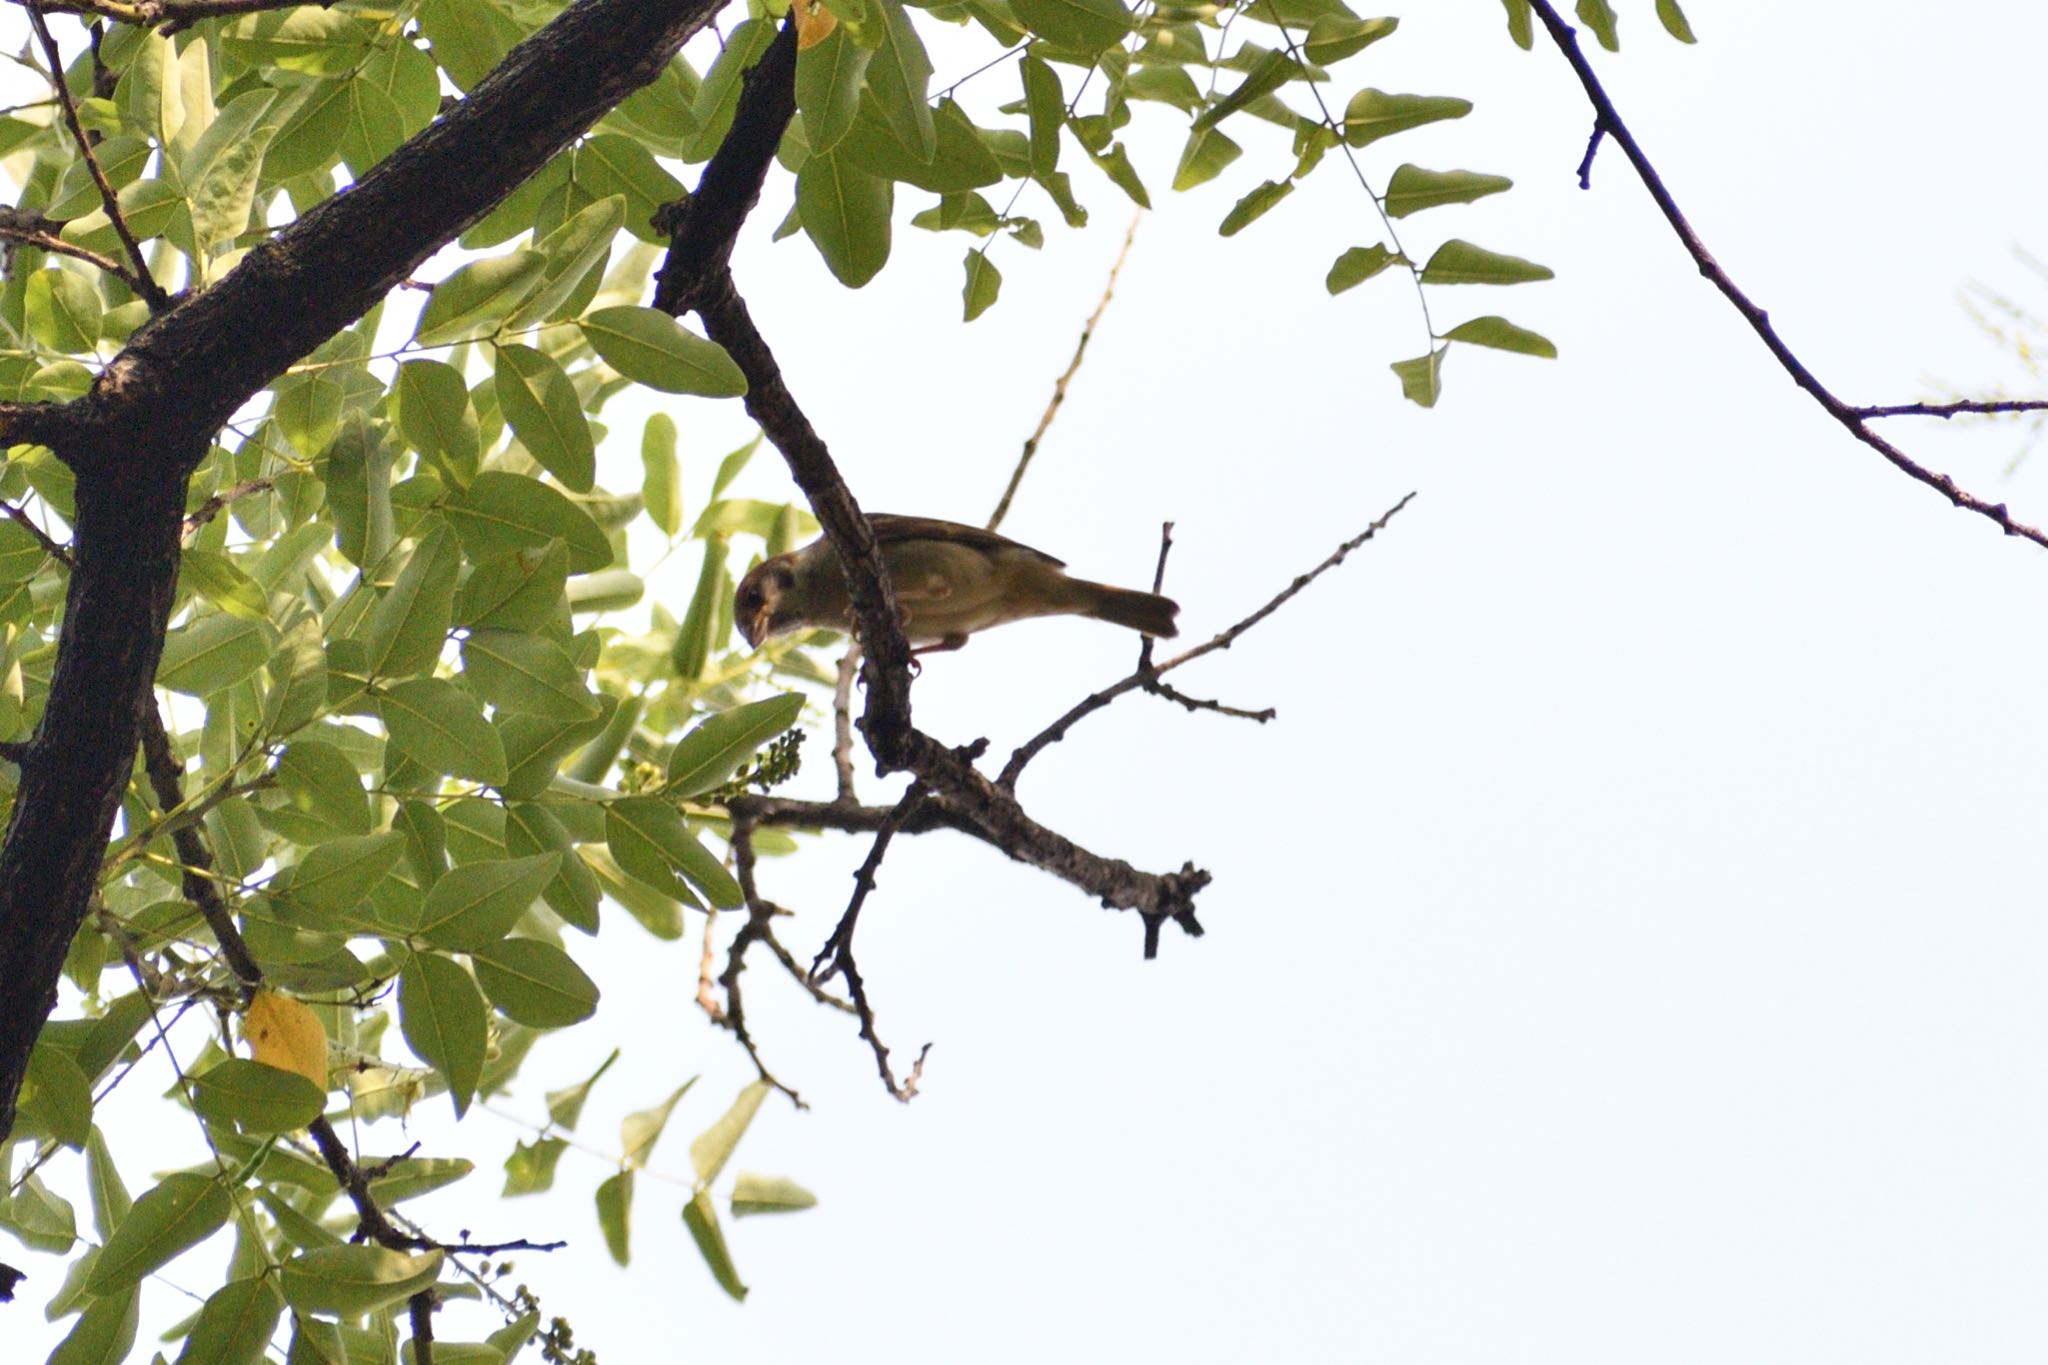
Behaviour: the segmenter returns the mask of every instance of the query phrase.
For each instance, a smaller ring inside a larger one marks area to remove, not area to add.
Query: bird
[[[1106,621],[1155,637],[1174,638],[1179,604],[1161,595],[1069,577],[1062,561],[988,530],[934,518],[873,513],[869,519],[890,576],[906,636],[919,654],[961,648],[973,632],[1031,617],[1074,615]],[[739,584],[734,601],[734,621],[750,647],[758,649],[768,638],[806,628],[847,629],[851,619],[850,597],[841,565],[829,541],[821,537],[795,550],[769,558],[751,569]]]

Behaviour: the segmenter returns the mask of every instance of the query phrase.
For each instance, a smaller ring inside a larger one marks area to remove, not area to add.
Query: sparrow
[[[1074,615],[1103,620],[1156,637],[1175,637],[1178,604],[1163,596],[1069,577],[1062,561],[987,530],[933,518],[874,514],[869,519],[889,572],[907,638],[919,653],[961,648],[973,632],[1033,616]],[[826,538],[756,565],[738,585],[733,620],[750,647],[758,648],[769,637],[807,628],[847,630],[851,615],[848,589],[838,557]]]

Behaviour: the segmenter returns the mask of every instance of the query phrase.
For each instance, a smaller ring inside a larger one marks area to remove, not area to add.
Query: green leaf
[[[937,136],[928,99],[928,88],[933,69],[921,40],[900,0],[876,0],[884,36],[866,72],[866,84],[896,140],[920,162],[930,162],[936,153]]]
[[[1205,111],[1194,121],[1193,129],[1198,132],[1211,128],[1223,119],[1302,75],[1301,66],[1284,51],[1273,50],[1266,52],[1257,60],[1241,83]]]
[[[410,1049],[445,1076],[458,1119],[466,1112],[482,1071],[487,1042],[487,1010],[481,994],[468,972],[451,959],[434,953],[414,954],[401,972],[399,998],[400,1027]]]
[[[84,1150],[93,1130],[93,1099],[90,1080],[71,1055],[47,1042],[32,1048],[27,1071],[27,1083],[20,1102],[25,1116],[34,1120],[35,1127],[74,1149]]]
[[[461,625],[493,627],[519,632],[540,633],[557,620],[564,600],[569,561],[565,543],[553,540],[543,550],[526,549],[480,561],[459,592],[455,618]]]
[[[547,1191],[552,1188],[555,1170],[561,1155],[569,1148],[568,1140],[557,1137],[540,1137],[531,1142],[519,1142],[505,1160],[506,1179],[500,1195],[507,1198]]]
[[[75,1215],[69,1203],[49,1190],[39,1176],[32,1170],[24,1177],[19,1178],[12,1199],[0,1199],[0,1224],[31,1249],[56,1254],[68,1252],[76,1241]]]
[[[427,0],[418,9],[418,24],[431,44],[433,57],[459,89],[467,91],[498,65],[513,46],[525,35],[511,17],[487,0]]]
[[[161,687],[195,696],[211,696],[240,682],[262,668],[276,644],[275,631],[266,620],[250,620],[222,613],[205,615],[166,635],[156,681]]]
[[[228,1058],[192,1080],[194,1108],[204,1117],[222,1125],[233,1124],[250,1133],[283,1133],[306,1127],[323,1112],[325,1091],[304,1076],[243,1058]]]
[[[526,857],[465,863],[444,873],[429,891],[418,932],[429,943],[446,950],[476,952],[503,939],[541,894],[541,889],[557,872],[560,854],[549,852]]]
[[[388,1206],[441,1189],[465,1177],[473,1171],[474,1163],[458,1158],[403,1158],[390,1163],[386,1172],[371,1179],[369,1188],[373,1196],[382,1204]]]
[[[679,532],[684,517],[679,464],[676,452],[677,431],[674,419],[665,413],[657,412],[648,418],[643,430],[641,453],[643,468],[642,501],[650,519],[671,539]]]
[[[345,914],[362,902],[397,865],[405,850],[404,835],[389,830],[367,835],[332,838],[309,849],[299,863],[289,885],[292,903],[326,914]]]
[[[845,26],[839,26],[819,44],[798,53],[795,86],[796,104],[803,117],[804,133],[813,154],[831,152],[853,123],[866,71],[875,53],[857,44]]]
[[[661,391],[715,397],[739,396],[747,392],[747,379],[722,347],[683,328],[675,319],[652,308],[622,305],[600,309],[581,318],[578,324],[599,356],[625,377]]]
[[[613,194],[588,205],[569,218],[537,245],[547,262],[541,287],[508,319],[508,326],[515,329],[553,320],[569,305],[590,277],[601,272],[610,254],[611,244],[625,221],[628,207],[624,194]]]
[[[406,138],[406,117],[393,95],[374,81],[360,76],[347,82],[348,109],[340,150],[343,162],[358,179],[395,150]]]
[[[88,1188],[95,1226],[102,1243],[132,1208],[133,1202],[99,1130],[95,1127],[89,1135],[86,1147],[86,1165]]]
[[[675,1105],[697,1081],[694,1076],[675,1090],[660,1105],[630,1113],[621,1122],[621,1144],[624,1161],[631,1167],[644,1167],[663,1131]]]
[[[230,33],[223,44],[228,52],[253,65],[272,65],[288,71],[323,76],[347,75],[369,58],[376,32],[363,22],[332,11],[307,8],[289,11],[282,22],[266,32]]]
[[[272,116],[278,92],[260,86],[233,98],[180,161],[180,179],[186,188],[194,243],[201,258],[208,255],[248,228],[265,151],[284,120]]]
[[[1554,279],[1554,272],[1547,267],[1522,258],[1493,252],[1459,239],[1452,239],[1440,246],[1423,268],[1421,279],[1425,284],[1480,284],[1505,285]]]
[[[1116,143],[1106,153],[1098,155],[1091,153],[1090,160],[1141,208],[1150,209],[1149,196],[1130,161],[1127,150],[1122,143]]]
[[[1219,233],[1225,237],[1232,236],[1263,215],[1294,191],[1293,181],[1267,181],[1256,187],[1236,203],[1219,226]]]
[[[417,345],[434,346],[486,335],[539,287],[545,275],[546,259],[539,251],[521,250],[464,265],[435,286],[420,316],[414,339]]]
[[[726,1244],[708,1191],[699,1188],[691,1201],[683,1206],[682,1214],[684,1222],[704,1259],[720,1286],[736,1301],[744,1301],[748,1290],[740,1280]]]
[[[665,246],[667,238],[653,229],[650,222],[658,207],[685,197],[682,183],[658,164],[652,152],[630,137],[616,133],[601,133],[588,137],[576,150],[573,173],[576,186],[597,200],[616,194],[626,198],[624,226],[628,232],[646,242]]]
[[[1310,24],[1303,47],[1308,62],[1319,64],[1329,64],[1343,59],[1392,34],[1398,26],[1398,20],[1391,18],[1362,19],[1347,13],[1331,13],[1317,16]]]
[[[368,834],[375,826],[357,770],[334,746],[318,740],[297,740],[287,746],[275,769],[276,783],[287,798],[288,808],[339,834]],[[322,836],[316,835],[304,842],[313,842]]]
[[[1434,122],[1465,117],[1474,106],[1463,98],[1392,94],[1368,88],[1355,93],[1347,105],[1342,125],[1345,140],[1353,147],[1363,147],[1382,138]]]
[[[112,1293],[134,1285],[147,1275],[209,1237],[225,1224],[234,1207],[228,1188],[208,1176],[177,1172],[143,1194],[104,1244],[87,1281],[87,1289],[95,1295]]]
[[[285,1304],[274,1282],[267,1276],[232,1280],[210,1296],[202,1308],[178,1357],[178,1365],[258,1365],[263,1359]]]
[[[1367,247],[1352,247],[1341,253],[1331,267],[1326,278],[1326,288],[1332,296],[1341,293],[1375,276],[1393,264],[1407,262],[1405,257],[1389,250],[1383,243]]]
[[[598,715],[599,703],[585,685],[582,673],[562,646],[545,637],[503,630],[473,629],[462,645],[466,681],[497,709],[571,721],[585,720]]]
[[[181,555],[179,575],[181,586],[187,586],[219,607],[227,614],[249,620],[264,619],[268,613],[267,598],[260,585],[245,573],[226,554],[194,548],[188,545]]]
[[[301,1252],[284,1263],[280,1277],[286,1300],[298,1311],[310,1313],[335,1313],[355,1317],[397,1303],[436,1282],[445,1253],[438,1249],[415,1255],[380,1247],[364,1245],[345,1245]]]
[[[663,798],[637,797],[610,802],[606,807],[606,842],[622,868],[641,882],[667,895],[688,897],[671,874],[678,871],[702,892],[715,908],[728,908],[742,904],[741,892],[729,872],[691,835],[679,812]]]
[[[139,1292],[133,1288],[97,1298],[86,1305],[77,1322],[48,1358],[46,1365],[117,1365],[128,1358],[135,1339],[139,1320]]]
[[[590,492],[594,483],[594,442],[575,389],[560,365],[548,355],[523,345],[505,344],[498,348],[494,388],[502,412],[516,435],[541,466],[574,492]]]
[[[1121,42],[1131,32],[1131,16],[1117,0],[1012,0],[1012,8],[1019,19],[1033,32],[1057,47],[1087,56],[1094,56]]]
[[[771,1087],[764,1081],[757,1080],[743,1089],[727,1112],[691,1144],[691,1157],[699,1188],[708,1187],[722,1170],[749,1126]]]
[[[456,536],[436,519],[410,556],[391,588],[379,597],[359,635],[363,645],[363,662],[370,676],[401,678],[431,670],[439,661],[452,620],[459,555]]]
[[[1577,0],[1575,14],[1593,30],[1602,47],[1611,52],[1618,51],[1619,46],[1616,15],[1606,0]]]
[[[481,471],[468,489],[452,496],[442,509],[454,525],[467,557],[476,562],[521,549],[544,547],[557,538],[567,543],[570,573],[586,573],[607,567],[613,562],[612,546],[601,527],[562,493],[528,476],[497,470]]]
[[[1242,147],[1218,131],[1211,128],[1193,131],[1185,145],[1172,182],[1174,191],[1185,191],[1196,187],[1212,179],[1241,155]]]
[[[53,268],[32,272],[26,281],[24,303],[27,325],[36,341],[52,350],[70,354],[90,353],[100,336],[102,308],[99,292],[89,280],[68,270]]]
[[[813,1207],[818,1203],[815,1195],[788,1178],[765,1176],[743,1171],[737,1177],[731,1196],[731,1210],[736,1217],[797,1211]]]
[[[1696,43],[1695,36],[1685,15],[1676,0],[1656,0],[1656,12],[1660,21],[1670,35],[1679,41],[1688,44]]]
[[[560,947],[535,939],[509,938],[474,950],[472,956],[478,979],[493,1004],[514,1021],[536,1028],[559,1028],[580,1022],[594,1014],[600,994],[596,985]]]
[[[582,1109],[594,1084],[619,1060],[620,1052],[615,1047],[605,1061],[584,1081],[561,1090],[547,1092],[546,1099],[551,1122],[566,1130],[574,1130],[579,1120]]]
[[[1028,51],[1019,60],[1025,96],[1029,130],[1030,165],[1034,176],[1049,176],[1056,170],[1060,147],[1060,135],[1066,120],[1066,104],[1059,78],[1048,63]]]
[[[452,477],[450,481],[462,488],[475,477],[481,453],[480,427],[470,404],[468,388],[460,372],[439,360],[413,360],[400,365],[395,387],[398,427],[405,440]]]
[[[330,168],[337,158],[351,112],[347,80],[328,80],[312,85],[267,147],[262,169],[263,179],[274,184]]]
[[[634,1171],[628,1167],[614,1174],[599,1185],[595,1197],[597,1216],[607,1249],[616,1264],[626,1266],[630,1259],[630,1216],[634,1185]]]
[[[889,258],[893,183],[852,165],[842,154],[828,153],[809,157],[797,174],[797,208],[807,231],[833,275],[849,288],[859,288],[876,275]]]
[[[1434,406],[1440,394],[1440,378],[1441,360],[1446,348],[1439,347],[1422,357],[1394,363],[1391,367],[1400,381],[1404,397],[1426,408]]]
[[[803,706],[803,695],[792,692],[768,699],[739,705],[708,717],[677,744],[666,764],[668,790],[685,799],[698,797],[725,784],[764,744],[792,728]]]
[[[1555,358],[1557,353],[1555,345],[1540,335],[1517,326],[1498,316],[1485,316],[1461,323],[1444,334],[1446,340],[1452,340],[1544,358]]]
[[[394,745],[408,757],[435,772],[494,785],[507,781],[508,772],[502,743],[471,695],[443,678],[418,678],[396,684],[379,695],[379,710]]]
[[[1510,188],[1513,182],[1505,177],[1459,170],[1439,172],[1404,164],[1396,170],[1389,183],[1384,202],[1387,213],[1394,218],[1401,218],[1423,210],[1447,204],[1466,203]]]
[[[972,322],[996,302],[1002,282],[1000,273],[982,249],[968,250],[965,260],[965,282],[963,287],[964,321]]]
[[[873,100],[866,100],[853,127],[834,154],[842,162],[875,176],[942,194],[955,194],[998,183],[1004,176],[1003,168],[991,149],[983,133],[952,100],[943,101],[933,115],[935,141],[933,154],[920,160],[900,142],[887,125]]]
[[[1509,30],[1512,40],[1525,51],[1531,49],[1533,42],[1533,14],[1529,0],[1502,0],[1506,9]]]

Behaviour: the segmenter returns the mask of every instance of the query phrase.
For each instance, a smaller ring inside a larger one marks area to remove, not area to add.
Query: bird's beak
[[[768,636],[772,613],[771,609],[764,607],[750,619],[738,623],[739,630],[751,649],[758,649]]]

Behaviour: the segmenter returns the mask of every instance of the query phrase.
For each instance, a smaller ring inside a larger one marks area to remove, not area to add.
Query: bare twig
[[[756,856],[753,841],[754,822],[740,814],[734,814],[731,842],[736,879],[748,911],[748,921],[729,947],[726,968],[717,981],[727,994],[723,1009],[713,1008],[713,1021],[733,1032],[755,1065],[762,1080],[786,1095],[798,1110],[809,1108],[799,1094],[770,1073],[748,1028],[739,977],[745,969],[747,952],[754,942],[773,939],[769,924],[780,909],[760,896],[755,879]],[[707,925],[706,951],[709,955],[709,933]]]
[[[1559,50],[1578,77],[1603,129],[1618,143],[1694,263],[1745,320],[1786,373],[1847,431],[1905,474],[1942,494],[1955,506],[1989,519],[2006,533],[2048,548],[2048,533],[2013,518],[2004,503],[1992,504],[1964,490],[1949,476],[1922,465],[1870,429],[1862,411],[1846,403],[1824,386],[1777,332],[1765,311],[1744,293],[1710,253],[1619,114],[1578,44],[1576,32],[1560,17],[1550,0],[1527,0]]]
[[[233,916],[210,873],[214,864],[199,824],[176,825],[172,833],[173,844],[183,867],[182,888],[184,895],[198,909],[208,925],[245,998],[262,985],[262,972],[233,920]],[[152,705],[143,717],[142,747],[152,791],[166,818],[184,806],[182,761],[177,757],[159,709]]]
[[[1907,416],[1929,416],[1948,419],[1964,415],[2012,414],[2048,411],[2048,400],[1959,400],[1939,403],[1914,402],[1902,404],[1863,406],[1850,409],[1857,417],[1867,419]]]
[[[48,252],[72,257],[113,275],[135,288],[135,279],[129,268],[114,258],[64,240],[52,232],[0,223],[0,239],[35,247]]]
[[[18,505],[10,502],[0,501],[0,511],[29,533],[52,558],[67,566],[72,564],[73,558],[69,548],[53,538]]]
[[[185,518],[185,535],[189,537],[205,526],[231,504],[246,497],[269,491],[275,486],[272,476],[261,476],[240,482],[209,497]]]
[[[1133,217],[1095,308],[1085,323],[1067,367],[1056,380],[1052,395],[1032,434],[1025,442],[1007,485],[987,524],[987,529],[996,531],[1007,515],[1013,500],[1039,447],[1065,400],[1068,387],[1082,365],[1089,344],[1112,299],[1118,278],[1130,251],[1143,214],[1142,210]]]
[[[1607,126],[1603,120],[1596,118],[1593,129],[1589,137],[1585,152],[1577,170],[1578,186],[1583,190],[1590,190],[1590,178],[1599,147],[1607,132]]]
[[[926,799],[927,793],[922,784],[914,782],[876,832],[869,854],[854,875],[855,889],[838,923],[814,958],[809,974],[814,981],[826,981],[838,972],[850,953],[858,918],[868,896],[874,889],[879,868],[891,841],[902,825]]]
[[[170,307],[170,298],[151,274],[141,246],[126,221],[118,201],[118,195],[101,168],[92,143],[82,125],[65,80],[63,58],[37,0],[26,0],[24,6],[49,64],[49,76],[67,126],[100,195],[104,209],[133,266],[120,276],[146,301],[153,315]]]
[[[1356,536],[1342,543],[1318,565],[1295,578],[1288,586],[1256,610],[1207,641],[1156,665],[1141,656],[1140,666],[1124,678],[1078,702],[1055,721],[1014,750],[995,783],[1006,790],[1012,789],[1025,766],[1046,748],[1064,738],[1074,724],[1134,690],[1156,691],[1191,709],[1217,709],[1255,719],[1270,719],[1270,714],[1232,712],[1171,691],[1158,682],[1160,676],[1215,651],[1228,649],[1237,639],[1279,609],[1324,574],[1340,565],[1351,553],[1375,537],[1416,495],[1411,491]]]
[[[848,650],[839,663],[834,696],[834,741],[833,756],[837,781],[838,799],[845,804],[857,803],[853,755],[852,691],[859,670],[860,652],[858,640],[849,640]]]
[[[166,36],[174,35],[206,18],[238,15],[300,6],[309,0],[140,0],[136,3],[127,3],[122,0],[43,0],[41,8],[48,12],[90,15],[146,28],[161,25]],[[333,0],[310,0],[324,7]]]

